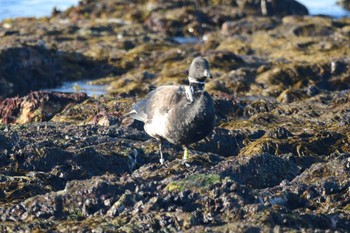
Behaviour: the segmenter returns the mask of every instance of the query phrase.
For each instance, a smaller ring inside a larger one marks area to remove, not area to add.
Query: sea
[[[50,16],[53,9],[55,7],[60,10],[64,10],[70,7],[78,4],[79,0],[0,0],[0,21],[7,18],[24,17],[39,17]]]

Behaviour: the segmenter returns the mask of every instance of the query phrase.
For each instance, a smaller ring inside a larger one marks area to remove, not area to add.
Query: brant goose
[[[189,86],[185,85],[179,86],[171,85],[161,86],[147,94],[145,98],[133,105],[132,110],[125,115],[135,119],[144,122],[144,130],[152,137],[157,139],[159,143],[160,162],[163,166],[164,160],[162,150],[162,141],[166,140],[173,144],[183,146],[184,152],[183,161],[185,162],[188,158],[188,151],[187,146],[204,138],[210,134],[214,128],[215,112],[213,100],[209,94],[204,91],[205,79],[213,77],[209,70],[209,63],[204,57],[196,57],[192,62],[189,69]]]

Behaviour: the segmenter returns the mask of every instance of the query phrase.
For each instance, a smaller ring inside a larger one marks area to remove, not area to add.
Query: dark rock
[[[0,81],[2,84],[0,88],[1,96],[5,97],[9,95],[13,96],[16,94],[24,95],[30,91],[42,88],[51,88],[56,86],[65,80],[75,80],[87,77],[94,78],[100,77],[101,73],[106,73],[113,72],[113,68],[101,62],[96,62],[79,54],[59,52],[44,46],[40,46],[22,45],[21,47],[9,48],[0,50],[0,60],[2,64],[0,71]]]
[[[244,63],[243,59],[239,56],[229,51],[225,50],[217,50],[213,51],[207,51],[206,54],[209,58],[209,62],[212,68],[220,68],[224,70],[231,70],[236,68]]]
[[[268,132],[267,131],[267,136],[272,137],[270,138],[281,139],[285,139],[291,136],[292,136],[294,135],[285,128],[283,127],[279,127],[274,129],[273,129]]]
[[[106,126],[117,125],[119,126],[121,122],[121,120],[118,116],[114,116],[110,114],[105,111],[103,111],[95,115],[95,116],[92,121],[93,124],[101,125],[102,126]]]
[[[245,117],[249,117],[258,113],[262,113],[269,112],[275,108],[276,106],[276,104],[267,100],[261,99],[263,100],[258,100],[254,101],[249,105],[244,108],[244,110],[243,114]]]
[[[261,155],[253,156],[248,158],[244,158],[244,157],[232,160],[232,165],[226,166],[220,165],[223,171],[221,175],[224,176],[228,176],[235,180],[241,184],[246,184],[256,188],[262,188],[275,186],[285,179],[290,180],[300,173],[299,169],[298,169],[296,164],[289,162],[282,158],[267,154],[263,154]]]
[[[291,29],[293,34],[296,36],[326,36],[330,35],[334,33],[334,28],[330,27],[317,25],[313,24],[314,25],[304,25],[298,26],[292,29]]]
[[[320,91],[316,86],[312,85],[310,86],[308,86],[307,89],[307,94],[310,96],[314,96],[318,94],[319,94]]]
[[[268,31],[274,29],[278,24],[278,20],[277,22],[274,18],[256,17],[246,17],[236,21],[227,21],[223,23],[221,29],[221,33],[227,36],[229,35],[242,34],[246,33],[250,34],[254,33],[258,31]]]
[[[214,100],[216,115],[224,118],[229,115],[240,110],[240,108],[236,100],[236,99],[229,98],[225,99],[219,98],[221,99],[216,99]]]
[[[215,153],[225,157],[237,155],[240,150],[241,147],[243,147],[243,140],[246,137],[238,132],[225,130],[223,129],[214,129],[214,132],[209,136],[209,140],[207,141],[202,141],[194,145],[194,148],[197,150]]]
[[[268,15],[280,15],[278,16],[285,15],[307,15],[308,11],[306,7],[300,3],[296,1],[292,0],[287,0],[279,1],[275,0],[269,1],[263,0],[259,1],[243,0],[236,1],[242,10],[255,12],[253,13],[257,14]]]

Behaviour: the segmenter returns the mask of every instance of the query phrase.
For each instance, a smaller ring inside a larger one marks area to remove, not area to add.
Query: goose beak
[[[203,75],[208,78],[212,79],[213,77],[213,76],[207,68],[206,70],[205,68],[204,73]]]

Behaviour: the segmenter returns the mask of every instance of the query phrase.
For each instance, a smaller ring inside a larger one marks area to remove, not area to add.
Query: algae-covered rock
[[[7,150],[2,152],[2,166],[6,173],[1,176],[1,183],[6,186],[0,198],[8,203],[0,207],[3,225],[7,229],[36,229],[39,224],[25,225],[34,220],[46,229],[58,228],[63,231],[74,224],[74,229],[95,229],[98,225],[101,229],[114,231],[127,229],[131,230],[150,229],[155,232],[165,228],[177,230],[186,229],[198,229],[207,224],[213,224],[212,230],[230,227],[234,229],[267,228],[279,227],[284,230],[298,228],[309,229],[330,229],[333,215],[338,219],[336,229],[347,230],[346,199],[342,198],[346,191],[348,176],[348,155],[331,154],[333,149],[345,151],[349,144],[348,126],[340,127],[338,132],[321,133],[313,132],[314,128],[307,129],[308,123],[303,124],[303,135],[295,128],[288,125],[265,131],[260,119],[252,117],[263,113],[278,114],[287,114],[288,107],[275,103],[273,107],[266,107],[263,112],[251,112],[251,124],[241,122],[234,132],[217,128],[209,143],[201,142],[194,146],[195,150],[191,150],[190,167],[183,166],[176,158],[181,158],[181,149],[165,144],[163,148],[166,161],[166,167],[158,165],[157,143],[151,141],[145,133],[122,123],[107,127],[90,125],[78,126],[71,124],[53,122],[25,125],[2,127],[0,147]],[[348,93],[343,92],[331,98],[324,95],[317,98],[324,100],[325,110],[319,106],[313,110],[324,114],[310,120],[324,121],[332,111],[341,112],[348,102]],[[269,141],[274,145],[273,151],[265,146],[262,151],[268,150],[270,154],[246,152],[249,147],[257,147],[258,142]],[[299,153],[293,150],[285,154],[293,143],[301,143],[313,150],[315,154]],[[107,113],[110,100],[100,97],[99,101],[106,106]],[[327,209],[331,206],[338,211],[329,215]],[[329,128],[334,130],[332,122],[338,118],[331,118]],[[260,131],[252,128],[254,124],[260,125]],[[315,205],[320,200],[325,200],[323,205]],[[89,100],[87,104],[93,103],[97,100]],[[308,208],[315,209],[310,214]],[[258,225],[250,226],[252,221]],[[282,120],[274,124],[286,122]],[[269,126],[268,120],[263,122]],[[233,112],[227,112],[228,116]]]
[[[16,97],[6,99],[0,103],[0,123],[17,123],[22,124],[35,121],[47,121],[49,120],[71,103],[78,103],[83,101],[88,96],[84,93],[73,94],[65,93],[43,92],[31,92],[28,96],[21,98]]]
[[[290,232],[298,231],[309,232],[348,231],[350,222],[349,205],[350,101],[349,81],[350,23],[348,18],[337,19],[323,16],[306,16],[307,10],[295,1],[255,1],[201,0],[103,1],[87,0],[63,12],[55,11],[52,17],[34,19],[10,19],[0,22],[0,211],[2,232],[34,231],[81,232]],[[200,55],[208,59],[214,78],[208,81],[205,88],[213,96],[216,110],[216,127],[207,138],[190,146],[190,156],[186,164],[181,163],[182,148],[164,142],[162,148],[165,160],[164,167],[159,164],[158,142],[150,138],[143,130],[143,124],[123,116],[133,104],[150,91],[161,85],[188,85],[188,67],[193,58]],[[108,95],[88,97],[85,93],[67,93],[40,91],[28,91],[55,86],[64,80],[93,79],[93,83],[107,85]],[[21,96],[7,98],[16,92]]]
[[[215,174],[200,174],[196,175],[193,175],[186,178],[178,182],[175,181],[169,184],[166,188],[167,190],[172,191],[176,190],[183,191],[188,189],[195,190],[208,189],[210,185],[214,185],[216,183],[220,182],[220,176]]]

